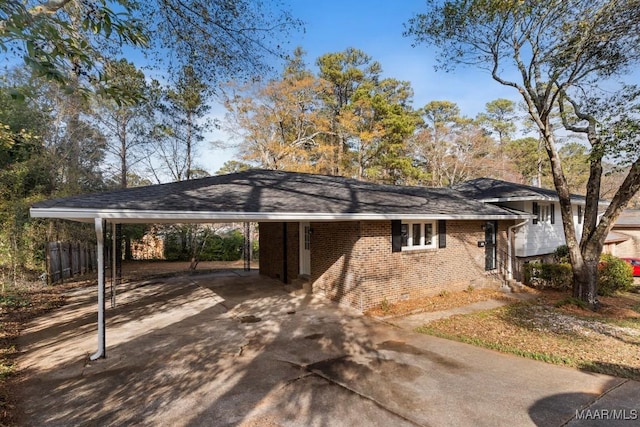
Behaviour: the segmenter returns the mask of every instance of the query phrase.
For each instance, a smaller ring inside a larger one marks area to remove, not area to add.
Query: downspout
[[[282,254],[283,258],[283,269],[282,280],[286,285],[288,282],[288,224],[285,222],[283,222],[283,230],[282,228],[283,238],[282,236],[283,242]]]
[[[105,333],[105,295],[104,252],[104,233],[105,221],[101,218],[95,218],[95,228],[97,240],[98,281],[98,348],[96,352],[90,356],[90,360],[95,360],[99,358],[105,358],[106,356],[105,346],[106,342]]]
[[[512,242],[512,238],[514,237],[514,231],[519,228],[525,225],[530,221],[527,219],[522,222],[509,227],[508,228],[508,252],[507,275],[507,280],[513,280],[513,260],[514,256],[513,252],[514,250]]]

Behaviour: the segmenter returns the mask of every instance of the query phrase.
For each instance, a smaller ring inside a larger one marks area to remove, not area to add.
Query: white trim
[[[426,249],[436,249],[437,247],[438,236],[437,221],[433,220],[428,220],[426,221],[415,221],[411,222],[407,221],[403,221],[401,225],[407,225],[407,245],[402,245],[402,251],[408,251]],[[423,243],[426,237],[426,225],[431,225],[431,243],[427,244]],[[415,224],[420,227],[420,242],[415,243],[414,228]]]
[[[89,357],[91,361],[106,357],[106,334],[105,311],[105,297],[104,250],[104,230],[105,224],[103,219],[95,218],[94,221],[97,240],[97,250],[98,284],[97,288],[98,296],[98,314],[97,325],[98,329],[97,333],[98,341],[97,351]]]
[[[476,214],[412,214],[400,213],[386,214],[364,213],[335,213],[291,212],[274,213],[262,212],[226,212],[204,211],[164,211],[142,210],[92,209],[50,208],[30,208],[30,216],[37,218],[51,218],[66,219],[84,222],[93,222],[95,218],[101,218],[120,223],[203,222],[239,222],[243,221],[252,222],[313,221],[345,221],[368,220],[393,220],[398,219],[419,221],[424,220],[508,220],[529,218],[533,216],[527,213],[486,215]]]
[[[311,275],[311,258],[310,253],[311,235],[310,222],[299,222],[299,229],[299,273],[302,275]]]

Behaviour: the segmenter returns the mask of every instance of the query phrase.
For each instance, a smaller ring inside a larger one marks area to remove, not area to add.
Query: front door
[[[311,228],[309,223],[300,223],[300,231],[299,229],[300,241],[299,245],[300,247],[300,275],[311,275],[310,262],[310,252]]]
[[[485,224],[485,271],[496,270],[497,244],[497,221],[487,221]]]

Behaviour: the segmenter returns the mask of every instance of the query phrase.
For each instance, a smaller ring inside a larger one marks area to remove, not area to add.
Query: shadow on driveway
[[[20,338],[20,378],[19,389],[24,425],[121,425],[244,426],[429,425],[536,425],[541,419],[549,425],[560,425],[573,417],[576,411],[607,391],[627,387],[625,380],[566,369],[403,330],[368,318],[315,296],[297,296],[286,293],[281,283],[251,274],[227,272],[207,275],[178,277],[130,283],[120,289],[117,308],[107,310],[107,360],[87,361],[96,346],[96,296],[93,289],[75,291],[66,306],[32,322]],[[553,400],[550,407],[546,400],[554,396],[568,396]],[[638,383],[631,382],[630,392],[636,392]]]

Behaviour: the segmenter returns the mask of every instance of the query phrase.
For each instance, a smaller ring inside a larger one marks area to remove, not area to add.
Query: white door
[[[299,232],[300,240],[300,275],[310,275],[311,272],[310,267],[310,248],[311,230],[310,225],[307,221],[307,223],[300,223],[300,228]]]

